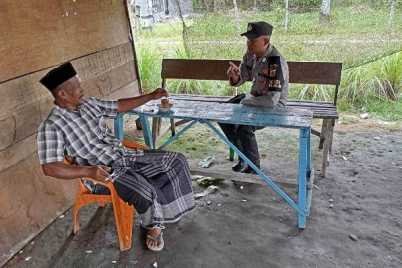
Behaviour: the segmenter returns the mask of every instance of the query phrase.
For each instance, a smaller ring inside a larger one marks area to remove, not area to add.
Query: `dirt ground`
[[[165,233],[166,249],[160,253],[145,251],[141,229],[135,225],[133,248],[128,252],[119,253],[111,208],[85,207],[81,213],[81,232],[76,236],[72,235],[71,214],[69,210],[63,217],[59,218],[8,263],[5,267],[157,267],[217,267],[402,267],[402,131],[399,126],[354,119],[337,125],[334,141],[333,154],[326,178],[316,177],[312,205],[312,212],[304,231],[297,231],[295,212],[269,188],[255,184],[240,184],[227,180],[220,184],[217,192],[198,200],[196,209],[176,224],[169,225]],[[279,177],[295,176],[297,166],[297,131],[267,128],[258,132],[264,168]],[[216,145],[215,163],[209,168],[213,170],[229,164],[226,158],[226,148]],[[317,148],[318,139],[313,137],[313,150],[316,173],[320,166],[321,153]],[[194,182],[194,192],[202,192],[202,188]],[[296,189],[286,186],[286,191],[294,195]],[[191,137],[197,136],[201,130],[197,128]],[[192,152],[183,149],[190,157]],[[199,158],[208,156],[200,154]],[[200,161],[193,158],[192,162]]]

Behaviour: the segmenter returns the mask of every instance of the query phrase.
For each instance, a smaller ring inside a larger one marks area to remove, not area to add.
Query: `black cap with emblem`
[[[67,62],[53,69],[46,74],[40,81],[41,84],[51,91],[55,89],[60,85],[66,81],[73,77],[77,74],[73,66],[70,62]]]
[[[263,21],[259,21],[261,22],[252,22],[248,23],[247,30],[247,32],[242,33],[241,36],[245,36],[249,39],[251,40],[257,38],[261,36],[271,36],[273,28],[273,26]]]

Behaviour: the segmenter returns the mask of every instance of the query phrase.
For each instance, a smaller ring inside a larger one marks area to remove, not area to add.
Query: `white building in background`
[[[142,28],[152,28],[153,24],[170,18],[175,18],[179,17],[179,12],[178,3],[180,3],[180,9],[184,17],[190,15],[193,11],[193,7],[192,0],[129,0],[130,7],[132,8],[133,12],[136,16],[138,21]]]

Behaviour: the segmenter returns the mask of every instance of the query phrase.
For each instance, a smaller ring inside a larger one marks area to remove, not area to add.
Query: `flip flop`
[[[165,228],[157,227],[153,227],[156,228],[160,228],[161,230],[160,234],[156,237],[151,236],[153,235],[147,234],[146,238],[146,245],[149,250],[157,252],[161,251],[164,247],[164,243],[163,234],[162,230]],[[149,243],[147,243],[149,240],[156,242],[154,246],[150,246]],[[151,229],[153,229],[152,227]]]

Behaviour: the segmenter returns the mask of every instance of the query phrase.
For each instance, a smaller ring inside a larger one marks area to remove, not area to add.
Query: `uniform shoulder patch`
[[[281,81],[283,81],[283,75],[282,71],[281,64],[280,56],[270,56],[266,59],[268,59],[269,72],[268,76],[270,81],[269,82],[269,86],[268,86],[270,91],[281,91],[282,87]]]
[[[279,66],[281,62],[280,60],[280,56],[268,56],[267,58],[268,62],[274,64],[272,63],[279,64]]]

